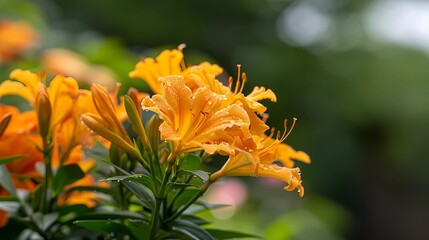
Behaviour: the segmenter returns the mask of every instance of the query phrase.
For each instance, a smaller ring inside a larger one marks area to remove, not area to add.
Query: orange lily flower
[[[151,98],[147,97],[142,100],[142,109],[152,111],[158,114],[164,120],[159,129],[163,140],[170,140],[174,142],[174,150],[176,154],[204,149],[204,150],[210,154],[217,152],[231,153],[233,151],[227,142],[222,141],[221,136],[225,133],[231,131],[232,127],[236,126],[244,129],[248,129],[250,123],[249,118],[245,110],[237,104],[233,104],[227,107],[223,107],[224,96],[214,93],[207,87],[199,88],[193,93],[190,88],[186,86],[183,76],[174,76],[161,77],[159,80],[162,84],[162,94],[155,95]]]
[[[0,158],[3,157],[17,156],[22,155],[23,157],[6,164],[6,166],[12,178],[12,180],[16,188],[31,191],[35,189],[36,185],[30,178],[41,178],[40,174],[36,171],[35,164],[44,162],[42,153],[36,147],[41,145],[41,138],[37,135],[32,134],[37,130],[37,118],[35,112],[33,111],[22,113],[21,114],[17,108],[10,106],[0,105],[0,117],[7,113],[12,115],[8,125],[3,133],[0,137]],[[0,227],[8,223],[8,213],[5,211],[0,209]],[[0,196],[8,196],[10,195],[5,189],[0,186]]]
[[[283,136],[273,139],[269,136],[264,139],[256,136],[253,137],[253,141],[242,141],[241,144],[237,144],[236,154],[230,156],[230,157],[221,169],[210,176],[210,180],[213,182],[224,176],[242,176],[269,177],[276,178],[289,184],[283,189],[290,191],[297,189],[301,198],[304,194],[304,188],[301,183],[300,170],[299,168],[290,168],[294,165],[291,159],[299,160],[309,164],[311,160],[306,153],[300,151],[296,151],[288,145],[282,143],[288,136],[293,128],[295,120],[291,128],[288,132],[284,132]],[[247,146],[249,150],[245,151],[243,146]],[[256,146],[256,152],[254,149]],[[276,163],[278,162],[282,165]]]
[[[4,20],[0,22],[0,64],[5,63],[11,60],[15,57],[24,52],[27,51],[36,46],[37,42],[37,34],[26,22]]]
[[[219,75],[223,70],[217,65],[204,62],[196,66],[186,67],[183,60],[184,57],[182,52],[183,46],[179,46],[179,50],[164,50],[156,59],[150,58],[146,58],[137,63],[134,71],[130,72],[129,76],[133,78],[143,78],[155,94],[160,94],[162,91],[161,83],[157,81],[161,77],[172,75],[179,75],[184,77],[186,82],[192,90],[204,85],[209,81],[204,79],[215,75]]]
[[[86,112],[91,112],[95,114],[96,110],[92,100],[91,92],[83,89],[79,89],[77,82],[74,78],[66,77],[59,75],[55,76],[46,88],[44,84],[44,76],[25,70],[17,69],[11,72],[10,78],[17,81],[6,80],[0,86],[0,97],[6,95],[18,95],[25,99],[37,109],[36,98],[40,91],[47,97],[51,105],[51,113],[49,129],[44,132],[49,131],[53,132],[54,141],[58,141],[61,149],[61,154],[66,155],[75,146],[82,143],[87,146],[92,145],[95,139],[86,127],[81,124],[80,115]],[[44,116],[44,112],[39,116]]]

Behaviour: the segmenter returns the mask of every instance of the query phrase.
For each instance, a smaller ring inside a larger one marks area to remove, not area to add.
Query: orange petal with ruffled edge
[[[146,58],[140,61],[136,66],[134,71],[130,72],[129,76],[133,78],[139,77],[145,80],[154,93],[161,93],[162,89],[161,85],[158,81],[158,78],[161,77],[171,75],[180,75],[182,71],[180,65],[183,59],[183,55],[181,51],[177,50],[164,50],[156,59],[150,58]]]
[[[31,94],[35,97],[38,91],[43,85],[41,82],[41,78],[39,74],[32,72],[28,70],[16,69],[10,73],[10,78],[18,81],[24,84],[29,90]]]

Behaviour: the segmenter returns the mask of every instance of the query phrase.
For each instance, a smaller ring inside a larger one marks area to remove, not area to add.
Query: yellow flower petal
[[[10,74],[10,78],[18,81],[24,84],[29,90],[33,97],[35,97],[38,91],[43,85],[40,80],[41,79],[40,75],[27,70],[15,69]]]
[[[8,95],[16,95],[21,97],[25,99],[30,103],[34,103],[35,99],[35,95],[26,87],[21,83],[19,82],[7,80],[0,84],[0,97]]]
[[[138,77],[144,79],[154,93],[161,93],[162,90],[161,85],[158,81],[158,78],[161,77],[171,75],[180,75],[181,71],[180,63],[181,63],[183,59],[183,55],[181,51],[177,50],[165,50],[155,60],[152,58],[146,58],[139,62],[136,66],[134,71],[130,72],[130,77],[134,78]]]

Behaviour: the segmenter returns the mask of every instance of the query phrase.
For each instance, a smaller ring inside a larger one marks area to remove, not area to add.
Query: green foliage
[[[85,176],[85,174],[81,169],[78,164],[68,164],[70,165],[65,165],[60,168],[59,169],[55,175],[53,179],[54,185],[54,191],[56,192],[60,192],[66,185],[71,184],[77,181]]]

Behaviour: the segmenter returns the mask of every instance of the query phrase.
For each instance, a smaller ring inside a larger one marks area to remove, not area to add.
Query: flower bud
[[[119,135],[117,134],[119,133],[114,132],[109,129],[109,125],[104,121],[104,119],[97,115],[89,113],[88,113],[81,115],[81,120],[92,130],[99,135],[120,147],[131,155],[140,159],[142,158],[139,152],[129,143]]]
[[[51,134],[51,123],[52,109],[46,87],[42,87],[39,91],[36,96],[35,105],[36,112],[38,120],[39,126],[39,131],[42,138],[45,143],[50,136]]]
[[[150,144],[145,131],[140,115],[132,98],[126,95],[125,97],[124,95],[124,103],[125,107],[128,117],[129,120],[133,129],[141,138],[145,147],[150,147]]]
[[[3,115],[0,119],[0,138],[2,135],[5,131],[11,119],[12,115],[11,113],[7,113]]]

